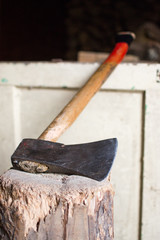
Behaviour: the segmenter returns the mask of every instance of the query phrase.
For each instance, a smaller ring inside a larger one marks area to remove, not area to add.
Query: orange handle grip
[[[40,136],[39,139],[51,141],[56,141],[63,133],[75,120],[82,111],[87,104],[94,95],[100,88],[105,81],[106,81],[108,77],[119,63],[121,62],[128,50],[129,43],[127,41],[123,40],[123,41],[116,43],[115,47],[109,56],[100,66],[97,70],[89,79],[86,83],[77,93],[71,100],[58,115]],[[133,38],[133,34],[131,33],[124,33],[120,34],[120,38],[125,38],[125,36],[130,37],[129,39],[132,40]]]

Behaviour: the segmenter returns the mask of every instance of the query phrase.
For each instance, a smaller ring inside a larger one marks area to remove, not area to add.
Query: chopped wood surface
[[[73,176],[54,174],[33,174],[10,169],[0,177],[0,239],[8,240],[13,239],[19,240],[23,239],[28,240],[32,239],[37,240],[43,239],[68,240],[106,239],[108,240],[113,239],[113,197],[114,193],[111,184],[108,179],[100,182],[84,177],[72,175]]]

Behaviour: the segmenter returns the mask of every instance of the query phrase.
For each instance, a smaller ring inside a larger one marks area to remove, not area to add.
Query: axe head
[[[72,174],[79,175],[94,179],[100,181],[106,178],[111,168],[116,154],[117,148],[117,141],[116,137],[111,139],[103,140],[101,141],[82,144],[70,145],[66,145],[58,143],[36,139],[24,139],[19,145],[15,151],[11,158],[13,167],[17,169],[35,173],[42,172],[51,173]]]

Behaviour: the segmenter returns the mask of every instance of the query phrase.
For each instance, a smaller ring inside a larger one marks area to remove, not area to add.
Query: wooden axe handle
[[[127,52],[128,51],[128,47],[131,42],[135,37],[136,36],[132,33],[128,32],[122,32],[117,35],[117,39],[116,44],[113,50],[109,56],[100,66],[96,71],[89,79],[85,84],[77,93],[71,100],[58,115],[40,136],[39,139],[51,141],[55,142],[63,133],[75,120],[82,111],[89,101],[100,88],[102,84],[106,81],[108,77],[119,63],[120,63]]]

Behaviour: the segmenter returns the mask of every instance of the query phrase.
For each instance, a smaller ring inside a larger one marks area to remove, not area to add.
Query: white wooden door
[[[141,239],[146,240],[152,239],[160,239],[159,221],[160,223],[160,209],[159,202],[160,192],[159,161],[160,151],[158,146],[160,138],[160,128],[158,127],[159,117],[159,107],[160,87],[158,70],[160,70],[160,65],[156,64],[126,64],[124,63],[119,65],[102,88],[94,97],[75,122],[64,134],[58,141],[67,144],[81,143],[95,141],[114,137],[118,137],[118,152],[112,170],[112,181],[115,191],[114,207],[115,231],[115,240],[129,240]],[[2,173],[10,167],[10,157],[16,147],[22,138],[37,138],[45,128],[71,98],[77,90],[88,78],[94,70],[98,67],[97,63],[88,64],[72,63],[19,63],[15,64],[9,63],[0,63],[0,94],[1,98],[0,107],[0,168]]]

